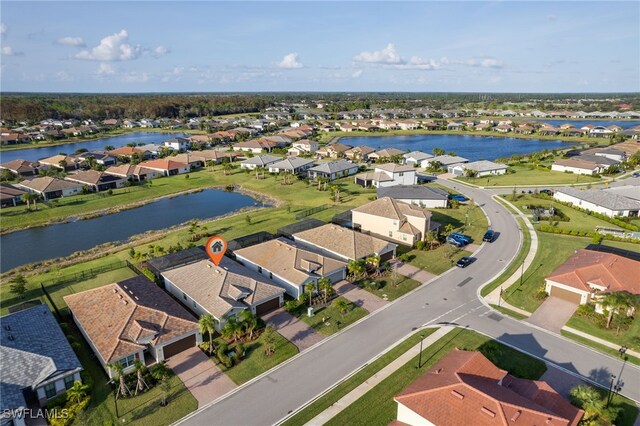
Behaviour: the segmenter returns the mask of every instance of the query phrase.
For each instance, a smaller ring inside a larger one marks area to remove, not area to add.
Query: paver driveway
[[[198,407],[201,407],[223,395],[237,387],[237,385],[216,366],[207,356],[205,353],[196,346],[171,357],[166,363],[178,376],[198,402]]]
[[[356,305],[365,309],[369,312],[373,312],[387,304],[388,302],[367,291],[362,289],[355,285],[345,280],[342,280],[334,285],[337,294],[344,297]]]
[[[525,321],[550,331],[560,334],[560,331],[565,324],[574,313],[578,306],[577,304],[557,297],[548,297],[546,301],[527,319]]]
[[[274,326],[279,333],[298,347],[300,352],[314,345],[324,339],[323,335],[311,328],[305,323],[287,312],[282,308],[261,316],[265,322]]]

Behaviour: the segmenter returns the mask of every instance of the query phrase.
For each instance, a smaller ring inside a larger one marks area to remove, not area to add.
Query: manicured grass
[[[213,360],[224,373],[235,383],[240,385],[256,377],[297,354],[298,350],[296,346],[276,332],[276,347],[275,352],[270,356],[266,356],[264,348],[263,337],[262,333],[255,341],[248,343],[243,343],[246,353],[245,358],[237,365],[227,368],[219,362],[215,355],[211,356]],[[218,339],[218,345],[222,340]]]
[[[417,357],[407,363],[328,422],[327,425],[380,425],[387,424],[396,418],[397,404],[392,398],[435,364],[454,348],[469,350],[479,350],[486,354],[498,367],[506,370],[515,376],[530,379],[538,379],[547,368],[544,363],[474,332],[462,329],[458,329],[449,334],[431,346],[425,349],[422,357],[424,364],[420,369],[416,368]]]
[[[441,233],[449,223],[454,227],[456,232],[460,232],[470,236],[475,244],[482,244],[482,238],[488,227],[487,219],[481,208],[471,201],[469,201],[461,204],[459,208],[445,209],[431,209],[432,216],[431,220],[442,224]]]
[[[374,289],[366,285],[361,287],[365,290],[383,299],[385,295],[387,300],[391,301],[400,297],[421,285],[421,283],[412,279],[399,275],[399,281],[395,286],[391,282],[390,276],[388,274],[376,280],[379,284],[380,288]],[[365,281],[372,281],[371,278]]]
[[[286,426],[301,425],[305,424],[365,381],[415,345],[420,342],[420,334],[426,338],[437,330],[437,328],[428,328],[417,332],[398,344],[386,353],[375,360],[345,380],[344,380],[331,390],[282,424],[282,426]]]
[[[486,296],[508,279],[513,275],[522,264],[527,256],[531,247],[531,236],[524,220],[519,217],[516,219],[522,230],[523,242],[520,250],[515,258],[504,272],[496,279],[489,284],[482,288],[481,293],[482,296]]]
[[[532,264],[523,274],[522,284],[518,281],[504,291],[503,299],[514,306],[533,312],[544,300],[537,298],[538,291],[543,289],[544,279],[560,265],[566,261],[575,251],[586,247],[593,242],[589,238],[538,232],[538,250]],[[638,246],[634,244],[609,241],[605,241],[601,244],[625,249],[637,252]]]
[[[435,275],[439,275],[454,267],[457,261],[464,256],[470,256],[471,252],[459,249],[447,244],[443,244],[438,248],[434,250],[422,251],[414,249],[406,252],[407,253],[408,263]]]
[[[485,187],[500,186],[522,186],[541,185],[568,184],[589,183],[600,182],[600,178],[583,175],[553,171],[541,169],[531,169],[525,166],[514,166],[515,173],[501,175],[472,178],[460,177],[455,179],[464,182],[471,183],[471,184]]]
[[[588,318],[582,317],[576,313],[567,322],[567,326],[592,335],[620,346],[625,346],[635,351],[640,351],[640,319],[637,315],[631,323],[627,330],[621,330],[616,336],[616,328],[612,326],[610,330],[596,324]]]
[[[347,300],[341,297],[338,297],[332,301],[331,305],[326,307],[317,308],[313,317],[307,317],[306,310],[300,315],[300,319],[305,322],[308,326],[325,335],[331,335],[362,318],[368,314],[368,311],[363,308],[354,305],[350,302],[350,307],[349,311],[343,314],[337,309],[333,305],[336,300],[340,299]],[[323,317],[325,321],[323,323]]]
[[[512,317],[518,320],[522,320],[527,318],[528,317],[520,313],[506,308],[502,306],[494,305],[496,304],[491,304],[490,306],[496,310],[504,314]]]
[[[564,330],[561,330],[561,335],[582,344],[593,348],[601,352],[606,353],[617,358],[621,355],[618,350],[598,343],[594,341]],[[640,358],[627,354],[626,355],[628,362],[640,366]]]

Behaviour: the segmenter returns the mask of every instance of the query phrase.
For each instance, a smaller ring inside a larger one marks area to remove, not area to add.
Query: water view
[[[497,158],[508,157],[514,154],[525,154],[545,150],[550,150],[571,147],[570,143],[559,141],[546,141],[535,139],[524,139],[493,137],[485,137],[466,135],[414,135],[410,136],[383,136],[361,137],[349,137],[340,139],[342,143],[353,146],[366,145],[376,149],[393,147],[401,150],[420,151],[431,153],[434,148],[441,148],[448,152],[452,151],[459,155],[472,161],[481,160],[493,160]]]
[[[130,236],[152,230],[162,229],[194,219],[203,219],[221,215],[257,204],[263,206],[252,198],[242,194],[217,190],[205,190],[201,192],[162,199],[141,207],[95,218],[31,229],[16,232],[0,237],[0,243],[4,249],[2,251],[0,268],[5,271],[20,265],[53,258],[66,256],[76,251],[89,249],[102,243],[127,240]]]
[[[63,153],[70,155],[79,149],[84,148],[89,151],[100,150],[104,150],[104,146],[112,146],[116,148],[132,143],[155,144],[161,143],[166,140],[177,137],[184,137],[184,133],[144,132],[135,132],[118,136],[103,138],[84,142],[70,143],[47,147],[34,148],[30,148],[0,152],[0,162],[6,162],[18,159],[33,161]]]

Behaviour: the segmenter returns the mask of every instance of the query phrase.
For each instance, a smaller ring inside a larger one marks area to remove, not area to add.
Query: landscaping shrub
[[[587,304],[580,304],[577,309],[576,314],[581,317],[590,317],[595,314],[595,309],[593,305]]]

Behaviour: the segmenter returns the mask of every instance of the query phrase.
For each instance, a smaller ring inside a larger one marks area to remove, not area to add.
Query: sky
[[[397,1],[314,2],[114,1],[33,2],[3,0],[0,4],[0,90],[4,92],[151,92],[360,91],[453,92],[640,92],[640,2],[542,1],[401,2]]]

